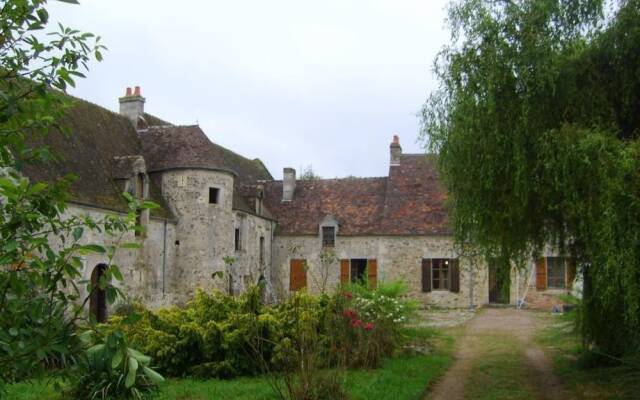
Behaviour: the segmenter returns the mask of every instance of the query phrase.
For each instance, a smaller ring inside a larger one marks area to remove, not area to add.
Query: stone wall
[[[106,246],[122,243],[136,242],[142,247],[135,249],[118,249],[112,262],[120,267],[123,277],[123,282],[117,284],[129,298],[142,300],[149,308],[156,308],[173,304],[174,300],[174,293],[169,290],[171,273],[174,263],[174,254],[171,246],[175,237],[175,226],[172,222],[151,217],[145,224],[146,235],[135,237],[133,232],[127,232],[121,237],[107,235],[101,232],[86,230],[81,240],[81,244],[95,243]],[[80,280],[90,281],[92,273],[96,267],[109,261],[106,254],[91,253],[81,256],[83,266]],[[89,216],[95,220],[99,220],[110,214],[123,215],[118,213],[70,203],[64,217],[68,217],[72,215]],[[88,293],[86,285],[78,285],[83,299]]]
[[[223,258],[234,254],[234,215],[232,211],[233,183],[234,176],[228,172],[192,169],[163,171],[161,184],[162,192],[164,198],[177,220],[176,239],[173,244],[175,251],[176,263],[171,272],[172,291],[177,294],[176,299],[178,303],[184,302],[191,298],[198,287],[207,290],[217,289],[227,291],[226,277],[212,277],[215,272],[222,271],[226,274],[226,266]],[[219,188],[218,204],[209,204],[209,187]]]
[[[257,283],[261,273],[266,279],[270,279],[271,271],[271,250],[273,223],[269,220],[250,214],[238,211],[234,211],[234,228],[239,228],[241,233],[241,243],[240,250],[234,251],[233,256],[235,261],[231,269],[234,279],[234,293],[241,293],[250,285]],[[263,237],[263,254],[261,263],[260,250],[260,238]]]
[[[172,292],[176,293],[176,302],[180,304],[191,298],[198,287],[208,291],[214,289],[226,292],[232,287],[235,294],[243,292],[247,286],[257,281],[263,268],[268,275],[271,257],[272,221],[248,213],[232,210],[234,176],[228,172],[191,169],[182,169],[163,172],[161,184],[163,196],[177,219],[176,240],[174,244],[176,263],[171,272]],[[209,191],[211,187],[219,189],[217,204],[209,204]],[[240,228],[241,245],[239,250],[235,249],[235,227]],[[264,237],[263,266],[260,265],[260,237]]]
[[[486,266],[482,265],[472,268],[471,260],[460,258],[460,293],[436,290],[425,294],[421,289],[421,266],[423,258],[454,258],[452,238],[440,236],[357,236],[351,237],[337,236],[334,250],[337,260],[357,258],[377,259],[378,281],[401,279],[407,283],[410,296],[420,302],[422,306],[433,305],[444,307],[468,307],[472,301],[475,306],[488,303],[488,284]],[[320,236],[276,236],[274,240],[274,252],[272,262],[274,281],[278,283],[277,292],[280,297],[289,296],[289,261],[294,258],[307,259],[307,290],[312,293],[317,293],[321,287],[322,267],[320,256],[322,250]],[[328,286],[330,290],[336,287],[340,278],[339,260],[328,268]]]

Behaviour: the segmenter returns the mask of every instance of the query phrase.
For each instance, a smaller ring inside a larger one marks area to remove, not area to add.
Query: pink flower
[[[369,331],[375,328],[375,325],[372,323],[366,323],[363,328],[365,328],[363,329]]]
[[[355,327],[353,328],[358,327],[362,325],[362,321],[358,319],[356,319],[352,321],[352,326]]]
[[[348,309],[344,311],[343,312],[343,316],[345,316],[347,318],[353,319],[357,317],[357,313],[353,310],[352,309]]]

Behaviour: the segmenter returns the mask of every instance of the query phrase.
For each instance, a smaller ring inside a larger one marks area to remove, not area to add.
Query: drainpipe
[[[165,279],[166,257],[166,252],[167,244],[166,246],[167,226],[167,221],[165,218],[164,222],[163,231],[163,246],[162,273],[162,297],[164,300],[165,294]]]

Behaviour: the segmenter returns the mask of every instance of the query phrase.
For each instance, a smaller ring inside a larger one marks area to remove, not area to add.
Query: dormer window
[[[334,247],[335,245],[335,227],[333,226],[323,226],[322,229],[322,247]]]

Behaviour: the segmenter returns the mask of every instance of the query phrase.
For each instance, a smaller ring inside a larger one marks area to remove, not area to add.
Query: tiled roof
[[[422,154],[403,154],[399,166],[391,166],[387,183],[384,210],[380,221],[379,232],[392,235],[435,234],[450,234],[451,230],[449,225],[446,204],[447,195],[437,175],[436,160],[434,156],[426,156]]]
[[[389,177],[375,178],[355,178],[303,181],[297,181],[292,202],[282,202],[282,181],[265,182],[265,205],[278,221],[277,233],[283,235],[317,235],[320,221],[329,214],[339,221],[339,235],[437,235],[450,233],[445,205],[446,195],[438,179],[434,160],[422,155],[402,155],[400,165],[390,167]]]
[[[243,185],[254,185],[257,181],[274,179],[259,159],[250,160],[234,152],[212,142],[208,138],[198,125],[190,126],[153,126],[146,130],[139,133],[142,143],[148,171],[152,172],[170,169],[195,168],[209,169],[229,172],[235,175],[235,184],[233,200],[233,208],[248,212],[255,212],[237,188]]]
[[[29,143],[34,146],[47,145],[56,159],[44,165],[36,165],[26,164],[23,173],[32,180],[47,182],[53,182],[68,174],[73,174],[78,178],[71,187],[71,200],[78,203],[120,211],[126,211],[126,204],[121,195],[121,190],[113,179],[126,176],[127,163],[118,162],[119,157],[142,155],[142,147],[136,132],[126,118],[89,102],[73,98],[74,105],[58,123],[70,130],[68,136],[53,128],[46,138],[30,138]],[[162,207],[153,211],[154,215],[170,217],[159,190],[152,185],[150,189],[151,199]]]

